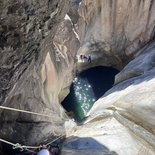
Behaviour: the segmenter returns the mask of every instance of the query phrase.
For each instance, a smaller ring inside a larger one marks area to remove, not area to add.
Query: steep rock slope
[[[79,9],[80,18],[76,26],[80,38],[81,44],[78,54],[91,55],[92,59],[91,63],[79,61],[78,66],[79,71],[98,65],[109,66],[113,66],[121,70],[115,79],[115,85],[102,97],[97,101],[89,112],[86,119],[83,123],[84,124],[76,126],[72,121],[66,123],[67,130],[71,125],[72,129],[66,131],[68,137],[64,144],[62,151],[62,155],[76,155],[80,154],[85,155],[93,153],[97,155],[122,155],[126,154],[131,155],[147,155],[145,154],[154,155],[155,153],[155,116],[154,118],[155,106],[154,102],[155,100],[155,44],[154,40],[155,14],[154,15],[155,1],[150,0],[146,1],[138,0],[134,1],[112,0],[99,0],[95,1],[87,0],[83,0]]]
[[[39,143],[49,136],[65,135],[63,125],[64,121],[67,117],[64,112],[64,111],[58,103],[67,95],[68,90],[73,74],[74,61],[75,53],[79,47],[79,42],[75,35],[71,21],[67,19],[65,21],[65,15],[68,10],[69,1],[58,0],[48,1],[50,0],[42,1],[19,1],[13,0],[11,1],[0,1],[0,14],[1,18],[0,25],[0,55],[1,59],[0,64],[0,105],[41,113],[49,115],[51,117],[46,117],[38,116],[5,110],[0,109],[0,113],[1,119],[0,124],[1,128],[0,133],[0,137],[14,142],[31,145],[37,143]]]
[[[120,82],[114,86],[102,97],[97,101],[95,103],[92,108],[89,112],[86,119],[81,126],[75,126],[73,122],[68,122],[68,124],[72,124],[72,130],[66,131],[69,138],[66,141],[62,150],[62,155],[78,155],[79,153],[83,155],[91,154],[93,152],[97,155],[122,155],[126,154],[131,155],[139,155],[137,154],[146,155],[155,155],[155,115],[154,117],[155,109],[155,90],[154,92],[155,84],[155,42],[152,42],[139,51],[137,57],[128,64],[125,67],[116,77],[116,81]]]
[[[77,28],[80,38],[81,42],[81,46],[78,53],[81,54],[91,55],[93,60],[91,66],[101,65],[112,66],[116,67],[120,70],[126,64],[135,56],[136,52],[151,40],[154,38],[155,34],[155,1],[153,0],[146,0],[148,1],[138,0],[133,1],[129,0],[96,0],[98,1],[90,0],[83,0],[81,4],[79,9],[79,13],[80,17],[78,21],[78,28]],[[81,64],[83,68],[88,68],[87,64]]]

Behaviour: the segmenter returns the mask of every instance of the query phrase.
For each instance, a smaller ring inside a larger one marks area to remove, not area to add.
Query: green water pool
[[[84,119],[86,115],[93,105],[95,101],[103,95],[107,90],[111,88],[114,82],[114,76],[119,72],[115,69],[110,67],[95,67],[81,73],[76,77],[73,80],[73,82],[70,88],[70,93],[65,99],[62,103],[63,107],[69,112],[71,112],[74,114],[74,118],[78,121],[80,121]]]

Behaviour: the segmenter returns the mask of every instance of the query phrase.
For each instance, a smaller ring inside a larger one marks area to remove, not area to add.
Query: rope
[[[59,136],[59,137],[48,143],[45,145],[47,146],[51,144],[59,139],[63,137],[64,136]]]
[[[30,114],[42,116],[51,118],[53,117],[48,115],[35,112],[25,110],[13,108],[10,107],[0,106],[0,109],[3,109],[8,110],[21,112]]]
[[[0,141],[13,146],[15,146],[17,145],[13,143],[0,138]]]
[[[34,152],[35,154],[35,152],[28,149],[37,149],[41,147],[39,146],[28,146],[22,145],[18,143],[15,144],[6,140],[0,138],[0,142],[2,142],[13,146],[13,149],[17,149],[26,150],[30,152]],[[25,110],[18,109],[9,107],[1,106],[0,105],[0,109],[2,109],[14,111],[26,113],[36,115],[47,117],[51,118],[53,117],[45,114],[43,114],[34,112]],[[59,137],[50,142],[45,145],[46,146],[50,145],[51,144],[60,138],[64,136],[59,136]]]
[[[38,153],[29,149],[25,149],[26,151],[37,154]]]
[[[30,150],[31,149],[37,149],[41,147],[39,146],[30,146],[22,145],[18,143],[15,143],[17,144],[8,141],[0,138],[0,140],[1,142],[14,146],[11,148],[16,149],[27,150],[27,151],[35,153],[34,151]],[[51,144],[61,138],[65,136],[60,136],[58,137],[52,141],[46,144],[45,146],[47,146]]]
[[[17,148],[24,149],[28,149],[26,148],[33,149],[33,148],[36,149],[40,147],[41,146],[28,146],[22,145],[18,143],[16,143],[16,144],[8,141],[0,138],[1,143],[2,142],[13,146],[13,149],[19,149]]]

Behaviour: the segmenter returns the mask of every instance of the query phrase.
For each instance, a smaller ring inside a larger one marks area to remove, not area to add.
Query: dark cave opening
[[[78,122],[82,121],[85,117],[87,113],[91,108],[96,100],[98,100],[101,96],[105,95],[103,94],[112,87],[114,83],[114,79],[115,75],[119,72],[117,69],[111,67],[107,67],[99,66],[97,67],[91,68],[80,73],[74,79],[72,84],[70,88],[70,92],[68,96],[63,100],[62,105],[66,110],[68,115],[72,117]]]

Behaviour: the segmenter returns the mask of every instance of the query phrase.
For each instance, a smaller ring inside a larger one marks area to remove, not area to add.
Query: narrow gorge
[[[40,144],[46,144],[54,140],[61,145],[58,152],[52,153],[52,155],[92,155],[155,155],[155,45],[155,0],[19,0],[0,0],[0,155],[24,155],[30,153],[29,151],[37,151],[33,148],[38,148]],[[62,142],[58,137],[63,137]],[[56,144],[51,145],[54,148]]]

